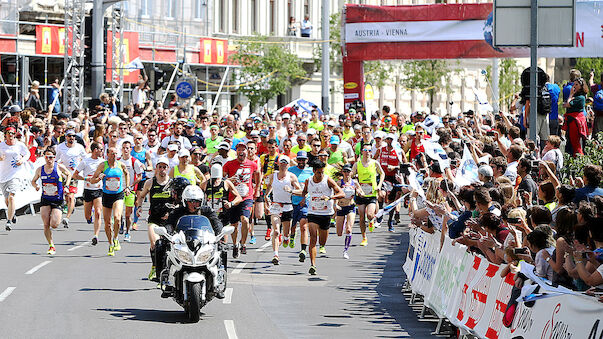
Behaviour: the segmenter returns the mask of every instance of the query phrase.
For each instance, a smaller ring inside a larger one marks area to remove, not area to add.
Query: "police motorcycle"
[[[170,234],[165,227],[155,227],[155,234],[165,238],[169,243],[165,267],[160,274],[160,282],[163,293],[162,297],[171,296],[184,310],[189,321],[198,323],[201,313],[201,308],[217,296],[222,296],[226,288],[227,275],[224,260],[222,260],[222,246],[220,242],[225,236],[233,233],[235,227],[225,226],[217,236],[208,217],[196,213],[182,215],[177,220],[174,234]],[[203,199],[203,191],[197,186],[190,185],[182,193],[183,208],[197,209]]]

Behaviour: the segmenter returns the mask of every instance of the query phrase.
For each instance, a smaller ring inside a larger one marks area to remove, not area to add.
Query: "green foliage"
[[[513,94],[519,91],[521,87],[519,80],[520,76],[519,68],[515,59],[500,59],[499,68],[499,107],[509,107],[513,99]],[[492,84],[492,67],[488,66],[486,70],[488,79]]]
[[[430,99],[429,104],[430,111],[432,109],[434,94],[443,89],[448,92],[451,90],[450,86],[450,82],[452,75],[458,72],[458,69],[452,69],[446,60],[415,60],[402,63],[402,72],[403,76],[400,81],[405,87],[417,89],[418,91],[429,94]]]
[[[237,91],[247,97],[250,102],[251,109],[254,109],[258,104],[262,104],[275,97],[280,94],[284,94],[292,85],[292,81],[307,74],[302,67],[301,59],[297,55],[290,52],[284,44],[265,43],[265,37],[253,36],[250,41],[241,42],[237,47],[237,52],[231,55],[230,60],[242,66],[238,72],[234,72],[234,77],[236,82],[242,84],[238,87]]]
[[[603,72],[603,58],[577,58],[575,68],[581,71],[583,77],[588,81],[590,76],[591,69],[594,69],[595,75],[595,82],[600,82],[600,77],[596,76]]]
[[[569,183],[570,176],[577,178],[582,176],[584,167],[589,164],[594,164],[599,165],[603,164],[603,132],[598,133],[596,138],[587,140],[584,149],[584,155],[577,155],[576,157],[572,157],[569,153],[564,153],[564,164],[561,170],[561,174],[564,183]]]
[[[385,86],[387,82],[387,80],[391,78],[393,70],[393,66],[389,63],[385,61],[364,61],[364,67],[365,81],[370,83],[377,88],[381,88]]]

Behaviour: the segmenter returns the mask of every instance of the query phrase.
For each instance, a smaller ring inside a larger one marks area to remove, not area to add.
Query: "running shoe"
[[[91,244],[95,246],[96,244],[97,246],[98,240],[97,236],[94,236],[91,241]]]
[[[114,247],[115,246],[111,245],[110,244],[108,254],[106,255],[110,256],[114,256],[115,255],[114,251]]]
[[[11,221],[12,221],[13,224],[16,224],[17,223],[17,219],[16,215],[14,215]]]
[[[309,273],[311,275],[316,275],[316,271],[317,271],[315,266],[311,265],[313,266],[310,266]]]
[[[124,241],[126,242],[130,242],[131,240],[131,238],[130,233],[125,233],[124,237]]]
[[[319,254],[326,254],[326,250],[325,246],[320,246],[319,249]]]
[[[271,238],[271,230],[269,227],[266,232],[265,239],[267,241],[269,241]]]
[[[360,244],[360,246],[367,246],[368,242],[367,238],[366,237],[364,238],[363,239]]]
[[[54,255],[56,252],[56,250],[54,246],[50,246],[47,252],[48,255]]]
[[[345,259],[349,259],[349,256],[347,251],[344,251],[343,254],[343,258]]]
[[[400,213],[396,212],[394,216],[394,219],[397,225],[398,224],[400,223]]]
[[[116,237],[113,242],[114,246],[114,250],[116,251],[120,251],[121,250],[121,246],[118,239]]]
[[[240,250],[241,254],[245,254],[246,256],[247,252],[246,245],[242,244],[241,243],[241,247]]]
[[[68,207],[65,203],[62,207],[62,213],[65,214],[68,212]]]
[[[377,223],[381,224],[383,220],[383,216],[379,217],[376,218]]]
[[[277,255],[275,255],[272,260],[272,263],[275,265],[279,265],[279,256]]]
[[[307,256],[307,252],[305,250],[301,250],[299,254],[299,262],[304,262]]]
[[[87,223],[90,224],[92,224],[93,220],[92,217],[88,219],[87,218]]]
[[[289,247],[293,249],[295,246],[295,235],[291,235],[293,236],[289,239]]]
[[[119,234],[123,234],[124,232],[124,227],[123,223],[121,223],[119,231]]]
[[[256,244],[256,240],[257,241],[255,237],[256,236],[251,236],[250,239],[249,243],[253,245]]]
[[[393,225],[389,225],[388,227],[388,231],[393,233],[394,231],[394,226]]]
[[[156,279],[156,267],[154,266],[152,266],[150,271],[148,275],[148,280],[150,281],[154,281],[152,280]]]
[[[69,228],[69,220],[68,218],[64,218],[62,221],[63,227],[65,228]]]
[[[12,230],[12,226],[11,221],[7,221],[7,222],[5,227],[6,231],[10,231]]]
[[[285,239],[282,243],[283,247],[287,248],[288,246],[289,248],[289,239]]]
[[[368,228],[369,232],[373,232],[375,227],[375,220],[374,218],[369,221]]]
[[[235,258],[235,259],[239,257],[239,245],[238,243],[233,245],[233,252],[232,257]]]
[[[137,225],[137,223],[135,222],[133,223],[132,224],[131,229],[135,231],[138,230]]]

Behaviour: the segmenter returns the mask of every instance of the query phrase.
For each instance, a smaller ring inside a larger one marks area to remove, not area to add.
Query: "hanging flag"
[[[144,69],[144,67],[140,59],[140,57],[137,57],[125,66],[125,68],[131,71],[137,70],[140,69]]]
[[[432,142],[428,140],[424,140],[422,144],[425,150],[425,154],[434,160],[438,161],[442,170],[442,171],[446,168],[450,167],[450,161],[446,153],[440,144],[436,142]]]
[[[422,123],[427,133],[433,136],[438,128],[443,127],[444,127],[441,117],[437,115],[432,114],[428,116],[427,116],[425,120]]]
[[[419,195],[423,198],[425,198],[425,194],[423,189],[421,185],[419,183],[417,179],[417,173],[411,168],[409,168],[409,175],[408,177],[409,181],[409,185],[413,190],[417,191]]]
[[[458,187],[469,185],[475,182],[479,182],[478,173],[479,164],[476,164],[467,145],[464,145],[463,155],[455,176],[454,183]],[[483,162],[488,163],[489,159],[487,155],[477,160],[481,163]]]

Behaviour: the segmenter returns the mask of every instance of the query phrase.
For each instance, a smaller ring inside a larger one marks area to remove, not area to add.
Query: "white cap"
[[[132,120],[135,124],[139,124],[141,122],[141,118],[137,116],[135,117],[133,117]]]
[[[385,139],[388,139],[389,138],[393,140],[396,140],[396,138],[394,134],[390,133],[388,133],[387,135],[386,133]]]
[[[250,136],[259,136],[259,131],[255,130],[253,130],[250,132]]]
[[[382,138],[382,139],[384,138],[386,134],[382,131],[379,131],[375,132],[374,138]]]
[[[336,125],[337,124],[333,121],[330,121],[326,124],[331,127],[335,127]]]
[[[279,163],[283,162],[284,163],[290,164],[290,158],[288,156],[284,155],[283,155],[279,157]]]
[[[165,157],[161,157],[157,159],[156,166],[160,164],[161,163],[166,164],[169,168],[169,160]]]
[[[307,131],[307,135],[314,135],[316,134],[316,130],[312,128],[309,128]]]
[[[172,144],[168,145],[167,149],[169,150],[167,151],[178,151],[178,146],[175,144]]]
[[[229,150],[230,148],[229,144],[226,142],[222,142],[218,145],[217,149],[220,149]]]
[[[210,171],[210,178],[213,179],[222,178],[223,176],[222,166],[220,163],[216,163],[212,165]]]
[[[301,122],[304,123],[304,122],[309,123],[310,121],[311,120],[306,117],[305,117],[301,119]]]
[[[182,149],[179,153],[178,157],[190,157],[190,153],[189,150],[185,149]]]
[[[290,117],[290,114],[286,113],[282,115],[282,119],[290,119],[291,115]]]

